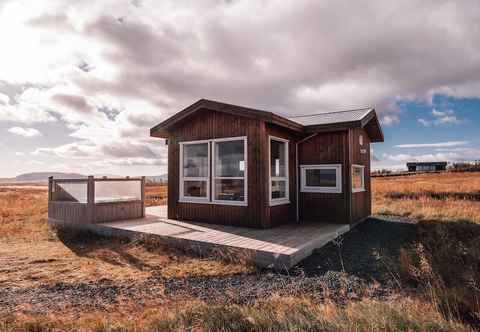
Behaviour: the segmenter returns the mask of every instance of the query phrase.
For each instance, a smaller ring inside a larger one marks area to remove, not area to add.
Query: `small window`
[[[288,159],[288,145],[289,141],[284,139],[274,137],[270,137],[270,143],[269,147],[270,153],[270,177],[269,181],[270,191],[270,205],[285,204],[289,203],[289,182]]]
[[[352,193],[365,191],[365,181],[364,176],[365,166],[359,165],[352,165]]]
[[[301,165],[301,192],[336,193],[342,193],[341,164],[331,164],[329,165]]]

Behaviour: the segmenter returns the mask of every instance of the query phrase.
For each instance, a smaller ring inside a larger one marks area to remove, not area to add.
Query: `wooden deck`
[[[147,236],[158,238],[167,244],[201,254],[209,254],[213,252],[232,260],[246,259],[262,267],[273,267],[279,269],[290,268],[311,254],[313,250],[323,246],[340,235],[350,230],[350,225],[345,225],[322,223],[311,223],[289,224],[270,229],[257,229],[196,223],[190,223],[167,219],[167,206],[147,207],[146,218],[110,222],[86,226],[95,231],[110,236],[126,236],[130,237]]]

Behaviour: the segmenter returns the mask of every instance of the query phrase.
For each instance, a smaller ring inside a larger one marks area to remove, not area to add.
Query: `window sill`
[[[177,202],[181,203],[191,203],[204,204],[208,204],[212,202],[205,200],[198,200],[192,199],[185,198],[177,200],[179,201]]]
[[[320,193],[337,194],[342,194],[342,190],[340,189],[317,189],[303,188],[299,191],[302,193]]]
[[[237,206],[244,206],[244,207],[248,206],[248,204],[247,202],[239,201],[223,201],[215,200],[209,203],[212,203],[210,204],[219,205]]]
[[[276,201],[274,200],[275,201],[270,201],[269,206],[274,206],[288,204],[292,203],[288,200],[290,199],[284,199]]]
[[[241,206],[246,207],[249,205],[245,202],[225,201],[210,201],[192,200],[184,199],[180,199],[179,198],[178,203],[188,203],[199,204],[218,205],[237,206]]]
[[[352,189],[352,193],[357,193],[364,192],[367,190],[365,189]]]

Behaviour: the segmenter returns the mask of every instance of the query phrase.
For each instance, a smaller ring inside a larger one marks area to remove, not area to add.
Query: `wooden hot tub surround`
[[[59,179],[49,178],[48,203],[48,217],[55,220],[74,223],[72,224],[93,224],[118,220],[142,218],[145,216],[145,177],[106,178],[108,177],[96,178],[90,175],[88,178],[66,179]]]

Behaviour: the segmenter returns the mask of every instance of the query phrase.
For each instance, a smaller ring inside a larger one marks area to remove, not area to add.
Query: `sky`
[[[402,169],[407,161],[468,161],[480,158],[480,0],[332,1],[238,1],[102,0],[92,1],[44,0],[40,1],[2,0],[0,4],[0,39],[3,45],[0,54],[0,177],[11,177],[24,172],[43,171],[79,172],[83,174],[158,175],[166,172],[166,146],[164,140],[149,137],[149,128],[201,98],[206,98],[290,115],[316,113],[371,106],[377,110],[385,136],[385,142],[373,144],[373,168]]]

